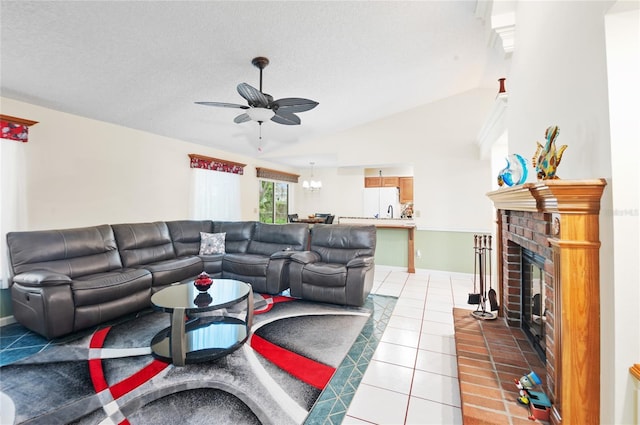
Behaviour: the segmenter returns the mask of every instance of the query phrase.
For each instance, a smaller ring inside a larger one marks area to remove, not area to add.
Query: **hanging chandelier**
[[[322,187],[322,182],[319,180],[314,180],[314,172],[313,174],[314,166],[315,162],[310,162],[311,166],[311,171],[310,180],[304,180],[303,183],[303,189],[311,191],[317,191],[321,189]]]

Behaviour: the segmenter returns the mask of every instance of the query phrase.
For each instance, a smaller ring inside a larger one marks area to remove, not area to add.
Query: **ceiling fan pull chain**
[[[258,151],[261,152],[262,152],[262,136],[261,131],[262,125],[262,121],[258,121],[259,125],[259,138]]]

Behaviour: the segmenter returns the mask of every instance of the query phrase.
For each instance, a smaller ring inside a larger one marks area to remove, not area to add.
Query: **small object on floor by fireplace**
[[[519,379],[514,379],[515,384],[519,391],[518,403],[527,406],[529,414],[528,418],[531,420],[540,419],[538,420],[549,421],[551,402],[544,392],[536,391],[532,391],[532,387],[541,385],[542,381],[534,371],[532,371],[528,374],[523,376]]]

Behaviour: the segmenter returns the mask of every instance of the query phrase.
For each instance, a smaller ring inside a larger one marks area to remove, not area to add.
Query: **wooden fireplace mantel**
[[[553,252],[555,320],[555,326],[553,330],[555,367],[548,378],[553,380],[555,388],[551,417],[552,424],[600,424],[600,312],[599,289],[599,222],[600,200],[607,182],[603,179],[585,180],[548,180],[500,189],[487,194],[498,211],[498,235],[502,235],[501,211],[525,211],[551,214],[551,224],[547,241]],[[497,244],[497,261],[502,262],[501,244]],[[498,264],[497,271],[502,270],[502,264]],[[497,276],[501,286],[503,277]]]
[[[547,180],[535,183],[529,183],[497,190],[486,194],[493,202],[496,209],[523,211],[578,214],[599,214],[600,204],[600,199],[606,183],[605,179],[579,180],[561,180]]]

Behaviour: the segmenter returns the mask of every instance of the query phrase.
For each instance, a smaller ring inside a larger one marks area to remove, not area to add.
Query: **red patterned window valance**
[[[288,173],[276,170],[265,168],[257,167],[257,178],[265,178],[275,180],[285,181],[290,182],[297,183],[300,176],[296,174]]]
[[[6,139],[19,141],[24,143],[28,142],[28,127],[37,123],[38,122],[0,114],[0,131],[1,129],[0,137]]]
[[[243,175],[245,164],[238,163],[221,159],[194,154],[189,154],[191,168],[197,168],[215,171],[226,172]]]

